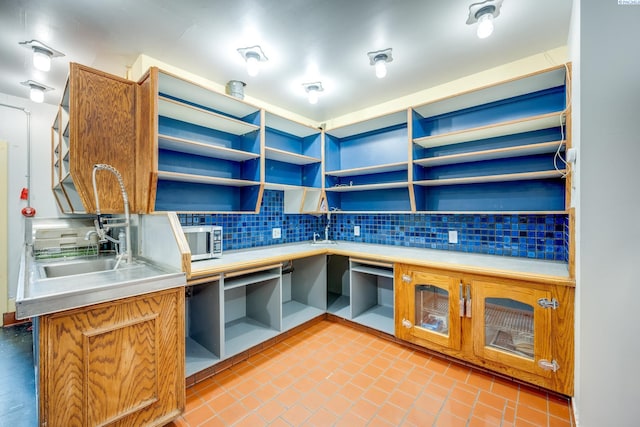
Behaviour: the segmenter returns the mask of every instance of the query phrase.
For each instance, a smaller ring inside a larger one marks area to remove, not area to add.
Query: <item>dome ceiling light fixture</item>
[[[380,79],[386,77],[387,73],[386,63],[393,61],[392,52],[392,48],[388,48],[386,49],[377,51],[369,52],[367,54],[370,61],[370,65],[374,66],[376,75]]]
[[[324,89],[321,82],[314,82],[310,83],[304,83],[302,84],[307,94],[308,100],[310,104],[317,104],[319,96],[319,93],[324,91]]]
[[[44,96],[45,92],[50,91],[55,89],[44,84],[32,80],[28,80],[20,83],[21,85],[26,86],[30,88],[30,98],[33,102],[40,103],[44,102]]]
[[[53,58],[65,56],[64,54],[37,40],[33,39],[28,41],[19,42],[23,47],[31,49],[33,53],[32,61],[35,68],[41,71],[46,72],[50,71],[51,65],[51,59]]]
[[[483,39],[488,37],[492,34],[494,27],[493,20],[500,15],[500,10],[503,0],[487,0],[483,2],[471,4],[469,8],[469,15],[466,22],[469,26],[477,22],[477,34],[478,38]]]
[[[259,45],[249,47],[241,48],[236,49],[245,60],[247,68],[247,72],[249,76],[255,77],[259,73],[260,67],[260,62],[267,62],[268,59]]]

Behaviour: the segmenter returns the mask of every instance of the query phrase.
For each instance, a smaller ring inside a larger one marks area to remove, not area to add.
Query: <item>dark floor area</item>
[[[31,323],[2,328],[0,328],[0,427],[30,427],[37,426],[35,383],[35,377],[33,359]]]

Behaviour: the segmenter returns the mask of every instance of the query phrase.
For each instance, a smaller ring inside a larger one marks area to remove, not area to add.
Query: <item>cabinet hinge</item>
[[[541,307],[546,308],[556,309],[559,308],[559,302],[554,298],[553,297],[550,301],[548,298],[539,298],[537,302]]]
[[[410,283],[411,281],[411,276],[406,274],[403,274],[402,276],[402,280],[406,283]]]
[[[555,359],[550,361],[545,359],[542,359],[538,361],[538,366],[544,370],[555,372],[557,372],[560,368],[560,366]]]

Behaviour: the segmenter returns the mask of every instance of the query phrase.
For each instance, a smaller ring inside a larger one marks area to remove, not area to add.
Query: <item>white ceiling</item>
[[[28,89],[19,83],[30,78],[56,89],[46,94],[45,103],[59,103],[70,60],[121,76],[141,53],[186,70],[223,85],[230,80],[241,80],[247,83],[245,94],[320,122],[534,54],[565,45],[567,41],[572,0],[504,0],[492,37],[480,41],[475,34],[475,27],[465,24],[471,0],[231,0],[0,0],[0,92],[28,98]],[[17,43],[36,38],[67,55],[53,60],[51,73],[39,73],[32,68],[30,51]],[[269,59],[255,78],[247,76],[244,61],[236,49],[259,44]],[[377,79],[366,52],[393,48],[393,58],[386,79]],[[326,89],[315,106],[307,103],[302,83],[320,80]]]

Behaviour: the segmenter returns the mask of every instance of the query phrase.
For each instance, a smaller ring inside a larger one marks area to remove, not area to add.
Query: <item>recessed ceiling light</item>
[[[53,88],[38,82],[31,80],[21,82],[21,84],[30,88],[30,98],[33,102],[40,103],[44,102],[44,96],[45,92],[55,89]]]
[[[324,89],[321,82],[313,82],[311,83],[303,83],[304,88],[307,93],[309,104],[317,104],[320,91],[321,93]]]
[[[64,56],[64,54],[54,49],[39,41],[34,39],[29,41],[19,42],[19,44],[32,50],[33,54],[32,62],[35,68],[41,71],[46,72],[50,71],[52,58]]]
[[[251,77],[255,76],[259,73],[260,67],[260,62],[265,62],[269,60],[264,53],[259,45],[250,47],[242,48],[237,49],[237,50],[245,60],[247,68],[247,72]]]
[[[369,52],[367,54],[370,60],[370,65],[374,66],[376,75],[379,78],[384,78],[387,74],[386,63],[393,61],[392,52],[392,48],[382,50]]]
[[[483,2],[471,4],[469,8],[469,15],[466,24],[471,25],[477,22],[478,23],[477,30],[477,36],[482,39],[489,37],[492,33],[494,28],[493,21],[495,17],[499,16],[501,7],[503,0],[487,0]]]

